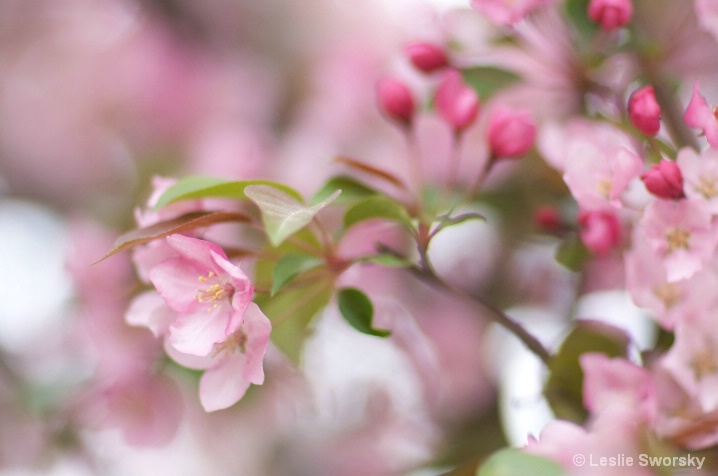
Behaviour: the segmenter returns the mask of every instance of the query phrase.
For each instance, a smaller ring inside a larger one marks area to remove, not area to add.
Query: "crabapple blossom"
[[[255,303],[249,303],[240,325],[222,341],[214,344],[211,353],[201,357],[186,354],[176,351],[177,346],[167,346],[168,354],[181,365],[205,371],[200,380],[200,401],[204,409],[209,412],[227,408],[239,401],[244,395],[251,384],[261,385],[264,381],[263,359],[268,346],[271,329],[271,323]]]
[[[377,97],[380,110],[388,117],[404,125],[409,125],[413,118],[415,106],[412,94],[408,87],[398,79],[387,77],[378,81],[376,88]]]
[[[705,201],[713,215],[718,214],[718,151],[712,148],[708,148],[700,153],[696,153],[692,148],[683,148],[678,153],[676,161],[682,172],[684,183],[685,195],[689,198]]]
[[[714,0],[695,0],[695,6],[696,16],[702,28],[711,34],[714,38],[718,39],[718,1]]]
[[[710,211],[705,202],[689,199],[675,201],[658,199],[650,203],[646,208],[638,225],[642,230],[655,257],[661,260],[666,269],[668,282],[673,282],[689,278],[701,269],[706,261],[712,257],[718,238],[718,234],[715,226],[712,222]]]
[[[626,25],[630,21],[633,14],[633,7],[632,0],[591,0],[588,6],[588,14],[589,18],[601,26],[602,30],[612,30]]]
[[[436,107],[442,119],[456,131],[461,131],[474,123],[479,112],[480,105],[477,93],[465,83],[459,71],[454,69],[445,73],[440,82],[437,88],[435,98]]]
[[[171,235],[166,238],[167,242],[176,252],[178,256],[163,261],[151,270],[149,276],[151,281],[168,306],[178,314],[169,331],[169,343],[181,352],[202,356],[210,354],[217,343],[222,343],[233,336],[243,321],[245,312],[253,297],[253,286],[243,271],[228,260],[227,256],[217,244],[180,235]]]
[[[630,97],[628,103],[628,112],[631,123],[642,132],[649,136],[655,136],[658,132],[660,128],[661,108],[655,96],[655,92],[653,86],[648,85],[641,88],[633,92]]]
[[[429,73],[437,71],[448,66],[448,59],[443,48],[435,44],[427,42],[417,42],[409,44],[405,48],[405,53],[413,65],[422,72]]]
[[[531,112],[525,109],[517,109],[501,106],[495,108],[490,115],[488,129],[488,140],[492,156],[496,158],[519,158],[532,148],[536,137],[536,125]]]
[[[684,114],[684,121],[689,127],[702,130],[710,146],[714,148],[718,148],[718,120],[715,114],[715,110],[710,107],[705,99],[700,93],[700,84],[696,80],[693,85],[693,92],[689,103]]]
[[[631,181],[638,178],[643,168],[643,163],[639,156],[627,148],[619,146],[604,148],[600,142],[588,142],[577,147],[574,157],[570,157],[565,164],[564,180],[572,194],[581,207],[587,209],[597,209],[609,206],[617,208],[621,207],[621,199],[623,192],[627,190]]]
[[[641,178],[649,192],[660,198],[669,199],[679,199],[685,197],[683,189],[683,178],[680,167],[675,162],[667,160],[663,160],[653,165],[651,169],[643,174]]]
[[[593,210],[583,211],[579,214],[578,219],[580,227],[579,234],[581,240],[588,249],[595,254],[600,256],[605,255],[621,243],[622,237],[622,227],[619,218],[613,210],[609,209],[603,210]]]

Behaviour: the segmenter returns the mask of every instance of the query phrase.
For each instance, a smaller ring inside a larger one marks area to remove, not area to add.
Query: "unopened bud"
[[[522,156],[533,147],[536,135],[536,125],[529,110],[516,110],[506,107],[497,107],[491,114],[488,127],[488,140],[492,156],[496,158],[516,158]]]
[[[632,0],[591,0],[588,6],[588,15],[591,20],[600,25],[603,30],[612,30],[626,25],[631,19],[633,12]]]
[[[399,122],[405,125],[409,125],[413,117],[415,107],[412,94],[408,87],[402,82],[393,78],[383,78],[377,84],[376,88],[379,107],[382,112],[390,118]]]
[[[654,164],[650,170],[644,173],[641,177],[648,191],[657,197],[669,199],[677,199],[685,197],[683,189],[683,179],[681,171],[679,167],[675,162],[663,159],[660,163]]]
[[[621,243],[622,235],[621,223],[614,212],[606,210],[593,210],[580,212],[578,219],[580,227],[579,234],[581,240],[588,250],[597,255],[601,256],[606,254]]]
[[[459,71],[455,70],[451,70],[445,74],[438,86],[435,97],[435,104],[438,111],[442,118],[457,131],[460,131],[474,123],[479,111],[479,98],[475,91],[465,83]]]
[[[426,42],[418,42],[407,45],[405,49],[405,53],[413,65],[418,69],[426,73],[430,73],[445,68],[448,64],[448,60],[444,49],[437,45]]]
[[[649,136],[655,136],[658,132],[660,128],[660,123],[661,109],[656,99],[653,86],[646,86],[635,91],[629,98],[628,107],[629,118],[632,124],[643,133]]]
[[[559,230],[562,228],[563,222],[559,211],[553,206],[546,205],[538,208],[534,211],[534,222],[540,230],[548,232],[554,232]]]

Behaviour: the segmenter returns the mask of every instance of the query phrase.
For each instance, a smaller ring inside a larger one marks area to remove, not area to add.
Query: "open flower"
[[[178,350],[185,353],[202,356],[208,355],[213,351],[215,344],[222,343],[232,336],[242,323],[245,313],[253,295],[253,287],[245,273],[230,261],[218,245],[206,241],[179,235],[172,235],[166,238],[168,244],[176,251],[177,257],[167,259],[152,269],[149,276],[151,281],[169,307],[179,314],[169,329],[169,343]]]
[[[271,329],[271,323],[255,303],[249,303],[242,324],[223,341],[214,345],[211,354],[201,357],[179,353],[170,347],[167,348],[168,354],[181,365],[205,371],[200,381],[200,401],[205,411],[214,411],[227,408],[242,399],[250,384],[260,384],[264,383],[263,359],[268,346]]]
[[[708,104],[706,100],[700,93],[700,86],[698,81],[695,81],[693,87],[693,93],[684,115],[684,121],[689,127],[702,130],[710,146],[714,148],[718,148],[718,120],[715,115],[715,111]]]

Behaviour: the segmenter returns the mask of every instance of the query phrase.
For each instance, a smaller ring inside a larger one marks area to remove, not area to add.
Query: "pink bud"
[[[534,211],[534,221],[537,227],[541,230],[549,232],[559,231],[563,224],[559,211],[553,206],[546,205],[538,208]]]
[[[588,14],[589,18],[600,25],[603,30],[612,30],[626,25],[631,19],[633,12],[632,0],[590,0],[588,8]]]
[[[444,49],[437,45],[425,42],[420,42],[407,45],[405,49],[405,53],[413,65],[418,69],[426,73],[430,73],[442,69],[448,65],[448,60],[446,55]]]
[[[522,156],[533,147],[536,135],[536,125],[529,110],[516,110],[506,107],[497,107],[491,114],[488,127],[488,140],[492,156],[496,158],[516,158]]]
[[[410,90],[403,82],[393,78],[382,78],[377,84],[377,97],[380,110],[390,118],[408,126],[411,122],[414,112],[414,100]]]
[[[641,177],[648,191],[658,197],[668,199],[677,199],[685,197],[683,189],[683,179],[681,171],[679,167],[675,162],[663,159],[660,163],[654,164],[650,170],[644,173]]]
[[[471,125],[475,120],[479,111],[479,99],[475,91],[466,84],[458,70],[450,70],[443,77],[437,89],[435,97],[435,103],[439,113],[443,119],[457,131],[460,131]]]
[[[593,210],[580,212],[578,219],[580,227],[579,234],[581,240],[588,249],[593,253],[600,256],[606,254],[612,249],[620,244],[622,236],[621,224],[617,216],[613,211],[605,210]]]
[[[661,109],[656,99],[653,86],[646,86],[635,91],[630,97],[628,103],[629,118],[632,124],[645,134],[649,136],[655,136],[658,132],[660,128],[660,123]]]

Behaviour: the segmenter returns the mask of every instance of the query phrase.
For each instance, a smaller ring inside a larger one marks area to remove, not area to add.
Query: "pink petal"
[[[243,377],[253,384],[262,384],[264,381],[264,375],[262,362],[268,346],[272,327],[270,322],[255,303],[250,303],[247,309],[243,326],[243,329],[248,338],[245,347],[246,362],[243,371]]]
[[[194,313],[182,314],[170,328],[170,334],[169,341],[171,345],[181,352],[189,354],[204,356],[211,353],[215,343],[224,341],[227,337],[225,330],[231,309],[226,302],[219,305],[216,309],[199,307]]]
[[[211,260],[211,251],[227,259],[226,255],[222,249],[217,244],[207,241],[189,237],[182,235],[177,234],[166,237],[167,242],[185,259],[189,261],[193,264],[201,268],[210,266]]]
[[[125,319],[128,324],[134,326],[140,326],[149,328],[156,337],[163,335],[168,331],[170,326],[176,317],[177,313],[168,307],[160,295],[153,291],[147,291],[135,297],[131,303],[125,315]]]
[[[244,395],[250,384],[249,380],[243,378],[243,370],[246,360],[245,355],[239,352],[235,352],[220,361],[218,365],[206,371],[201,378],[199,391],[200,397],[200,401],[205,411],[209,412],[228,408],[240,400]]]
[[[203,270],[199,270],[188,264],[183,258],[172,258],[165,261],[156,266],[150,271],[149,276],[150,280],[167,304],[176,311],[184,313],[193,311],[200,304],[196,298],[198,293],[199,277],[206,274]]]

